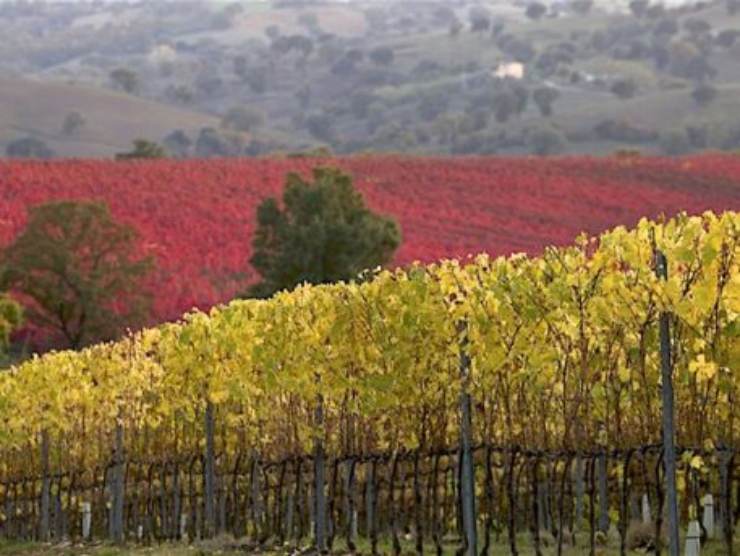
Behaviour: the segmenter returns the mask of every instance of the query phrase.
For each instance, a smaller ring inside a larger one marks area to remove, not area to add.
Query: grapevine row
[[[119,342],[93,346],[80,352],[61,351],[35,358],[0,376],[0,448],[6,470],[27,469],[42,432],[56,439],[55,465],[94,465],[107,457],[116,422],[127,430],[128,453],[151,458],[197,447],[205,406],[211,404],[224,430],[216,431],[223,451],[245,446],[276,456],[306,452],[318,434],[332,452],[443,446],[456,440],[461,351],[470,358],[470,376],[465,385],[474,400],[474,438],[501,443],[547,448],[645,444],[659,440],[657,318],[661,310],[671,312],[679,429],[678,442],[685,445],[736,444],[739,424],[732,408],[738,397],[740,284],[737,213],[679,216],[661,225],[643,221],[632,231],[620,227],[597,238],[581,237],[573,247],[547,250],[541,257],[476,258],[462,264],[454,261],[382,272],[362,283],[297,288],[268,300],[247,300],[184,316],[183,321],[133,333]],[[653,248],[659,247],[669,259],[669,280],[663,284],[653,275]],[[319,399],[324,413],[319,424],[313,414]]]

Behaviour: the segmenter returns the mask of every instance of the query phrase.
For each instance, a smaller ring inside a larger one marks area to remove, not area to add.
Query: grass
[[[269,556],[296,553],[292,547],[287,546],[283,549],[264,549],[250,548],[248,543],[234,540],[232,536],[224,535],[211,540],[186,544],[165,543],[152,546],[137,546],[133,545],[120,547],[106,543],[74,544],[67,543],[52,545],[39,543],[0,541],[0,556],[35,556],[39,555],[62,556],[120,556],[130,554],[134,555],[169,556],[198,556],[210,554],[261,554]],[[564,547],[564,554],[575,556],[585,556],[589,554],[587,534],[583,533],[578,536],[578,547]],[[608,546],[598,546],[596,552],[597,556],[615,556],[619,554],[617,534],[611,534]],[[721,556],[727,553],[723,544],[717,541],[711,541],[702,547],[702,556]],[[502,535],[498,543],[492,543],[490,556],[505,556],[510,554],[506,536]],[[534,550],[530,535],[520,534],[517,539],[517,548],[521,554],[533,554]],[[553,556],[557,553],[555,542],[545,534],[541,544],[543,556]],[[402,541],[402,556],[410,556],[416,553],[413,539],[405,538]],[[446,539],[443,543],[445,555],[454,555],[459,544],[453,539]],[[377,550],[382,554],[392,554],[392,546],[389,538],[383,538]],[[350,553],[346,548],[343,540],[337,539],[332,554],[342,555]],[[363,538],[358,544],[356,554],[370,554],[370,544]],[[426,538],[424,554],[436,554],[431,538]],[[297,552],[310,553],[310,546],[302,546]],[[740,537],[735,542],[735,549],[740,551]],[[632,551],[628,554],[644,554],[644,552]]]

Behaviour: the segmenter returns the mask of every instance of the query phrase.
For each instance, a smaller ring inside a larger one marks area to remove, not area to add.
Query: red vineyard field
[[[522,251],[537,254],[545,245],[570,243],[580,231],[595,233],[619,224],[632,225],[642,216],[672,215],[683,210],[693,213],[712,210],[740,209],[740,156],[710,155],[679,159],[644,158],[632,159],[435,158],[367,157],[328,160],[306,159],[254,159],[199,161],[108,162],[98,161],[0,162],[0,245],[7,245],[24,225],[27,207],[53,199],[94,199],[106,201],[116,217],[135,226],[141,234],[141,250],[156,255],[159,269],[151,287],[156,294],[155,319],[173,319],[194,306],[204,308],[232,297],[256,278],[248,266],[255,208],[263,197],[279,195],[287,172],[298,171],[307,175],[315,165],[338,165],[352,174],[372,208],[395,217],[402,228],[403,243],[394,262],[429,261],[444,257],[460,257],[483,251],[496,255]]]

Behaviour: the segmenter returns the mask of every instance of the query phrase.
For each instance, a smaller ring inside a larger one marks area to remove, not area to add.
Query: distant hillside
[[[27,79],[0,78],[0,152],[4,152],[6,145],[16,139],[31,136],[41,139],[61,157],[108,157],[129,147],[134,139],[142,138],[158,141],[177,128],[192,132],[204,127],[218,126],[218,120],[210,116],[107,90],[85,86],[52,82],[39,82]],[[85,118],[85,125],[71,135],[64,134],[62,128],[66,114],[76,110]]]
[[[154,282],[163,295],[156,295],[156,320],[172,319],[194,306],[206,307],[229,299],[257,278],[248,265],[257,204],[266,197],[280,194],[288,171],[307,173],[316,165],[337,165],[351,173],[373,209],[398,219],[404,239],[394,262],[401,265],[417,260],[428,262],[445,257],[462,257],[483,251],[496,255],[518,252],[538,253],[549,244],[570,244],[581,231],[596,233],[620,224],[633,225],[640,217],[689,211],[740,209],[740,156],[715,155],[687,158],[549,158],[543,159],[488,157],[433,158],[413,157],[356,157],[332,159],[282,158],[137,162],[0,162],[0,246],[7,244],[24,225],[27,207],[51,199],[100,199],[108,203],[115,216],[134,225],[142,235],[141,249],[156,256],[161,270]]]
[[[711,149],[730,151],[740,150],[740,5],[737,0],[634,2],[628,0],[552,1],[469,0],[421,2],[366,0],[238,0],[226,2],[159,2],[0,3],[0,76],[20,76],[51,84],[71,81],[104,90],[42,95],[50,101],[40,108],[33,103],[39,94],[33,86],[11,87],[17,93],[0,100],[13,115],[7,126],[0,115],[0,144],[26,131],[51,140],[58,155],[109,156],[139,134],[158,141],[175,128],[185,128],[170,148],[180,157],[250,156],[310,150],[324,146],[336,154],[395,152],[410,154],[520,155],[525,154],[608,154],[620,150],[676,155]],[[96,110],[96,105],[114,103],[94,116],[84,134],[63,141],[59,131],[65,110]],[[206,136],[197,148],[201,117],[192,113],[214,115],[225,128]],[[247,131],[249,136],[230,136],[234,130]],[[137,98],[153,101],[146,110]],[[119,88],[132,94],[118,97]],[[122,69],[130,81],[120,81]],[[124,97],[133,105],[120,106]]]

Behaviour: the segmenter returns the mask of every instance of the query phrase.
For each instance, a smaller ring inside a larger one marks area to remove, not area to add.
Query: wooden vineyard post
[[[124,542],[124,520],[123,516],[124,508],[124,471],[125,462],[123,434],[123,427],[121,423],[117,421],[115,429],[115,445],[113,466],[112,489],[112,495],[110,521],[110,530],[112,539],[115,543],[120,544]]]
[[[518,452],[516,448],[511,448],[509,452],[508,465],[508,470],[506,474],[508,511],[507,522],[507,529],[510,553],[513,556],[518,556],[518,551],[516,541],[516,522],[517,506],[515,482],[515,466]]]
[[[355,507],[355,489],[356,483],[355,478],[356,466],[356,462],[354,458],[350,457],[345,462],[344,506],[345,526],[345,532],[347,545],[349,552],[356,552],[356,547],[355,542],[357,538],[357,513]]]
[[[317,553],[325,553],[327,550],[327,504],[325,490],[325,453],[320,431],[323,430],[323,400],[320,395],[315,410],[315,423],[318,430],[315,432],[314,451],[314,533]]]
[[[82,534],[82,539],[86,541],[90,540],[91,536],[92,514],[92,506],[90,502],[82,502],[81,506],[82,514],[82,522],[81,526]]]
[[[466,340],[463,335],[460,356],[460,371],[462,382],[462,389],[460,398],[461,420],[461,483],[460,488],[461,496],[465,553],[469,556],[477,556],[477,532],[475,500],[475,481],[472,445],[472,398],[469,391],[471,361],[466,349]],[[466,322],[461,322],[458,329],[461,334],[466,334]]]
[[[641,500],[641,504],[642,522],[648,524],[646,523],[651,523],[652,519],[651,511],[648,494],[644,493]]]
[[[678,556],[680,552],[679,543],[679,532],[676,475],[675,426],[674,398],[669,315],[666,311],[660,314],[660,350],[661,356],[663,448],[664,452],[663,460],[665,475],[669,552],[670,556]],[[656,249],[655,254],[655,266],[656,273],[661,280],[667,280],[667,261],[665,255]]]
[[[40,506],[40,517],[39,536],[41,541],[46,542],[50,539],[50,488],[49,465],[49,435],[47,429],[41,432],[41,448],[42,484]]]
[[[722,519],[722,530],[728,556],[733,556],[734,552],[733,541],[733,528],[734,520],[731,487],[732,489],[733,460],[734,456],[732,452],[720,451],[718,455],[720,470],[720,487],[721,491],[720,498],[720,504]]]
[[[584,518],[584,500],[585,496],[584,467],[583,457],[580,451],[576,453],[576,457],[572,480],[573,480],[575,493],[574,502],[574,522],[573,533],[575,533],[581,529]]]
[[[700,541],[701,537],[701,533],[699,524],[695,519],[689,522],[685,543],[685,556],[699,556],[701,547]]]
[[[376,476],[377,463],[377,459],[373,458],[369,463],[369,469],[367,470],[366,489],[366,523],[367,535],[370,539],[371,553],[374,556],[378,554],[377,518],[375,514],[377,509],[377,496],[374,484]]]
[[[207,538],[213,537],[215,533],[216,522],[215,505],[215,457],[214,434],[214,409],[212,404],[209,400],[206,404],[205,417],[206,453],[205,452],[204,467],[205,525],[205,534]]]
[[[714,503],[714,499],[711,493],[707,493],[701,500],[703,510],[702,513],[702,518],[703,526],[706,531],[708,538],[713,539],[715,536],[715,524]]]
[[[609,506],[608,475],[608,463],[606,447],[602,447],[602,449],[598,455],[596,461],[597,466],[598,486],[599,513],[598,522],[598,530],[603,533],[608,533],[610,527]]]
[[[188,522],[188,514],[183,512],[180,516],[179,529],[179,533],[178,540],[186,542],[188,541],[188,534],[187,530]]]

